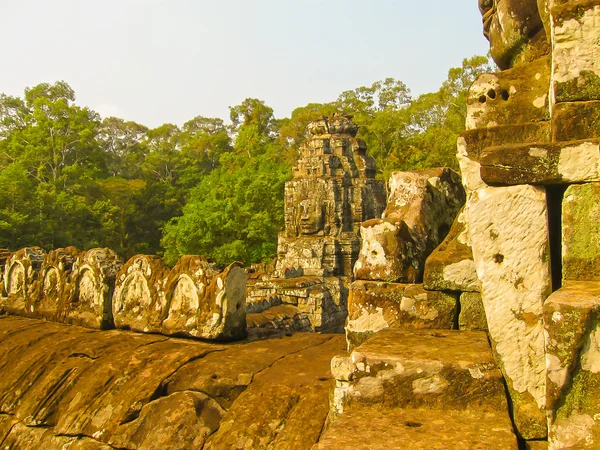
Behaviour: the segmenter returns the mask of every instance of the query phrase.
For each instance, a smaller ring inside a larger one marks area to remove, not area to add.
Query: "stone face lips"
[[[112,308],[115,326],[119,328],[124,328],[142,332],[160,332],[162,323],[166,315],[167,302],[165,296],[165,284],[169,270],[158,256],[138,255],[130,259],[117,274],[115,289],[113,297]]]
[[[596,138],[579,141],[506,145],[486,148],[480,158],[482,180],[488,183],[509,185],[526,184],[564,184],[570,182],[595,181],[600,180],[600,140]]]
[[[361,236],[363,240],[359,257],[354,269],[354,276],[358,279],[413,283],[422,281],[425,260],[446,236],[458,212],[464,203],[464,192],[457,174],[449,169],[430,169],[425,171],[402,172],[393,173],[390,178],[390,196],[383,218],[364,222],[361,226]]]
[[[469,234],[478,276],[482,284],[481,292],[493,348],[506,379],[514,408],[514,419],[520,434],[529,439],[546,437],[545,402],[545,368],[544,333],[542,307],[544,301],[551,291],[551,285],[545,189],[528,186],[514,187],[481,189],[475,192],[469,202],[466,210],[469,226]]]

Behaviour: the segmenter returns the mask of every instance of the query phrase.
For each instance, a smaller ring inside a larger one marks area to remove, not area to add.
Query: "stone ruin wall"
[[[515,424],[525,439],[549,439],[550,448],[596,448],[600,443],[598,388],[600,358],[598,332],[600,237],[599,212],[600,196],[600,112],[600,5],[598,1],[531,0],[524,2],[480,2],[493,55],[502,71],[481,76],[469,90],[467,130],[459,140],[458,153],[467,195],[465,212],[467,237],[472,249],[494,350],[508,385],[513,405]]]
[[[0,309],[6,313],[99,329],[117,328],[140,332],[191,337],[212,340],[234,340],[246,337],[245,270],[240,263],[233,263],[221,272],[200,256],[183,256],[171,270],[157,256],[137,255],[125,263],[110,249],[102,248],[80,251],[73,247],[53,250],[47,253],[39,247],[29,247],[10,254],[5,261]]]
[[[531,446],[554,449],[570,448],[591,449],[600,446],[600,315],[600,73],[600,1],[539,0],[479,0],[479,4],[492,55],[501,71],[480,76],[469,90],[466,130],[458,140],[458,157],[467,200],[443,242],[427,258],[424,267],[420,297],[412,293],[413,285],[393,284],[397,281],[420,282],[418,266],[403,266],[401,255],[415,251],[414,231],[397,219],[392,225],[387,219],[363,224],[363,250],[354,271],[359,280],[352,284],[346,333],[350,348],[356,347],[375,332],[387,327],[407,329],[426,326],[408,315],[420,308],[423,316],[437,317],[427,327],[488,330],[495,359],[508,388],[512,418],[518,435]],[[340,385],[333,395],[341,406],[348,387],[347,362],[344,358],[331,364]],[[452,299],[442,302],[438,298],[449,294],[458,298],[458,309],[452,310]],[[452,312],[459,312],[458,323],[449,326]],[[439,320],[440,314],[447,316],[446,325]],[[360,358],[362,346],[353,357]]]

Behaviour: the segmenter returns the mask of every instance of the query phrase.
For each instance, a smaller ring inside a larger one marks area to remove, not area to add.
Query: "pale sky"
[[[463,58],[488,52],[488,44],[483,36],[477,0],[78,0],[0,0],[0,32],[2,36],[0,82],[0,93],[22,96],[24,88],[43,82],[67,81],[75,91],[78,104],[88,106],[105,116],[113,115],[152,127],[168,122],[180,125],[198,115],[229,119],[228,106],[238,105],[247,97],[259,98],[274,109],[276,117],[288,117],[294,108],[313,102],[334,101],[341,92],[391,77],[403,81],[415,95],[436,90],[446,78],[448,69],[461,64]]]

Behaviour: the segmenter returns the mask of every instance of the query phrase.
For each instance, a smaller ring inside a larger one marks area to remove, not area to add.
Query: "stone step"
[[[440,450],[503,450],[518,449],[517,441],[507,414],[499,412],[485,412],[469,409],[460,411],[456,410],[418,408],[402,409],[396,408],[383,410],[377,407],[357,407],[345,413],[325,432],[317,445],[313,446],[312,450],[340,450],[344,449],[361,450],[383,449]]]
[[[484,332],[449,330],[405,330],[388,328],[377,333],[353,351],[349,358],[335,358],[332,362],[332,372],[337,381],[335,397],[338,401],[338,410],[357,404],[364,405],[380,405],[384,407],[419,407],[461,410],[465,408],[478,408],[483,411],[508,411],[504,385],[501,373],[496,364]]]
[[[352,351],[349,357],[339,356],[332,359],[332,373],[337,383],[332,395],[330,417],[333,423],[314,449],[363,449],[386,448],[441,449],[517,449],[517,441],[509,415],[505,388],[501,373],[494,359],[485,333],[477,331],[441,330],[408,330],[388,328],[378,332]]]

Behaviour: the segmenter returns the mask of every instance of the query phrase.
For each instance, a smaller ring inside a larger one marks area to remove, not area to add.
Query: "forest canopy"
[[[276,119],[273,110],[260,99],[249,98],[230,108],[230,124],[218,118],[196,117],[180,126],[167,123],[153,129],[115,117],[102,118],[90,108],[77,105],[74,91],[66,82],[44,83],[25,89],[22,98],[0,94],[0,246],[13,250],[35,245],[50,249],[73,245],[82,249],[110,247],[125,258],[141,253],[163,255],[170,264],[183,254],[200,254],[222,265],[238,259],[246,264],[271,260],[276,254],[277,233],[283,227],[283,192],[285,182],[290,179],[300,146],[306,138],[306,125],[313,119],[336,112],[351,114],[377,163],[379,178],[386,179],[391,171],[443,166],[458,169],[455,156],[457,135],[464,130],[467,89],[478,75],[492,70],[486,57],[476,56],[465,60],[460,67],[452,68],[438,91],[414,97],[401,81],[390,78],[341,93],[334,102],[323,104],[312,103],[295,109],[289,118]]]

